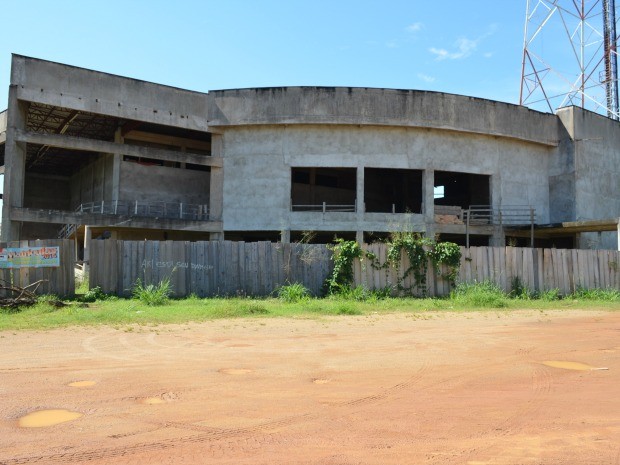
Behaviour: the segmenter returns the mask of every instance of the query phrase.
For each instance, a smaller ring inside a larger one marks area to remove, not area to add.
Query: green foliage
[[[507,306],[507,297],[498,285],[489,281],[475,283],[461,283],[450,293],[450,299],[461,305],[468,307],[502,308]]]
[[[151,306],[158,306],[166,304],[169,300],[172,293],[172,288],[170,278],[165,278],[157,284],[152,284],[144,285],[140,279],[137,280],[132,290],[132,297],[146,305]]]
[[[327,290],[329,294],[337,294],[349,288],[353,282],[353,263],[356,258],[362,258],[363,253],[359,244],[355,241],[348,241],[337,237],[335,244],[328,246],[333,253],[334,268],[331,276],[326,282]]]
[[[348,303],[342,303],[336,307],[336,314],[341,315],[360,315],[363,313],[353,305],[352,305]]]
[[[426,295],[426,280],[429,259],[433,264],[435,270],[440,274],[440,266],[445,265],[449,271],[443,276],[454,284],[459,271],[461,256],[460,247],[454,243],[446,242],[438,243],[425,237],[419,233],[407,232],[396,232],[391,234],[388,246],[386,262],[381,263],[374,253],[363,251],[357,242],[338,239],[335,245],[329,247],[333,251],[334,269],[333,273],[326,283],[329,295],[340,294],[346,296],[350,296],[356,300],[366,300],[363,289],[350,289],[353,282],[353,263],[356,258],[369,260],[370,266],[377,270],[393,268],[399,271],[396,286],[397,291],[413,294],[417,290]],[[406,269],[401,271],[403,253],[408,257],[409,265]],[[393,289],[379,291],[375,298],[391,295]],[[405,280],[412,275],[414,284],[408,287],[404,285]]]
[[[519,276],[514,276],[511,281],[511,291],[508,296],[511,298],[525,300],[530,300],[536,297],[536,294],[533,292],[526,286],[524,284]]]
[[[357,286],[355,287],[349,286],[342,289],[339,293],[334,295],[339,299],[346,300],[351,300],[359,302],[370,302],[387,299],[391,296],[392,288],[388,286],[384,288],[376,290],[370,290],[363,286]]]
[[[92,289],[87,290],[81,298],[77,299],[82,302],[86,302],[91,303],[96,301],[100,301],[107,300],[112,297],[102,291],[101,287],[97,286]]]
[[[89,290],[89,280],[87,275],[86,275],[81,279],[77,279],[76,277],[76,288],[75,290],[76,294],[86,294]]]
[[[443,277],[449,280],[449,282],[454,286],[459,272],[461,257],[461,249],[457,244],[450,242],[436,242],[434,244],[429,252],[429,257],[432,261],[437,274],[441,274],[439,270],[441,265],[445,265],[448,269],[448,272]]]
[[[554,301],[560,300],[561,296],[560,295],[559,289],[555,288],[551,289],[541,292],[538,297],[540,300],[549,302]]]
[[[270,313],[266,306],[260,302],[250,301],[246,303],[244,302],[239,308],[240,314],[244,316],[259,315],[264,315]]]
[[[585,289],[579,286],[574,293],[569,297],[573,299],[584,300],[595,300],[615,302],[620,302],[620,290],[612,288],[602,289]]]
[[[388,247],[386,264],[400,270],[402,253],[405,252],[409,261],[409,266],[398,279],[397,288],[402,291],[409,292],[413,292],[415,288],[421,290],[424,296],[426,292],[426,275],[428,267],[428,254],[426,249],[432,245],[432,241],[418,233],[406,232],[397,232],[392,234]],[[414,280],[414,285],[406,288],[403,284],[405,279],[413,274]]]
[[[293,283],[287,285],[281,286],[277,291],[277,296],[282,300],[289,303],[293,303],[308,299],[310,296],[310,291],[301,283]]]

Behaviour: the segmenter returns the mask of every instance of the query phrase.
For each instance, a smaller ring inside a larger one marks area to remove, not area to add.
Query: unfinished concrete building
[[[22,56],[13,55],[8,110],[0,115],[0,156],[5,172],[2,238],[6,240],[59,237],[177,240],[296,240],[306,231],[315,231],[317,241],[329,241],[336,235],[368,241],[396,230],[415,231],[473,245],[504,245],[508,239],[526,246],[534,235],[537,244],[561,247],[616,248],[620,210],[620,123],[576,107],[561,108],[556,115],[537,112],[520,106],[464,96],[424,91],[357,88],[299,87],[224,90],[199,93]]]

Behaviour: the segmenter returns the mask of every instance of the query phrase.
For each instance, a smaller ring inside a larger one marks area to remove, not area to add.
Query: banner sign
[[[60,261],[59,246],[53,247],[34,247],[12,248],[0,248],[0,269],[11,268],[26,268],[31,267],[35,268],[46,267],[60,267]]]

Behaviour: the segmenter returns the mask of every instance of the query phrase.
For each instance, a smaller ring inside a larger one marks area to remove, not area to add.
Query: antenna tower
[[[527,0],[520,96],[520,103],[542,111],[554,112],[557,108],[574,105],[604,114],[613,119],[620,119],[618,91],[617,48],[617,14],[615,0]]]

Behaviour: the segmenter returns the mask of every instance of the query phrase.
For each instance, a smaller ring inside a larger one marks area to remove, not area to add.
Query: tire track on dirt
[[[218,429],[193,423],[173,422],[145,422],[159,427],[156,429],[171,428],[200,432],[199,434],[180,436],[153,442],[144,442],[128,446],[103,448],[95,450],[29,456],[21,457],[0,461],[1,465],[14,465],[36,463],[70,463],[106,459],[147,452],[158,451],[193,443],[204,443],[217,442],[230,439],[243,440],[269,434],[274,430],[317,419],[326,414],[325,410],[317,413],[307,413],[285,417],[246,427]],[[335,404],[330,408],[334,408],[340,416],[346,414],[341,409],[348,411],[353,407],[366,406],[385,399],[396,393],[413,387],[423,379],[425,374],[429,369],[429,365],[425,362],[416,373],[402,382],[394,385],[376,394]]]
[[[552,390],[553,384],[553,378],[549,369],[541,365],[533,367],[530,373],[530,390],[531,396],[524,400],[516,410],[506,418],[498,423],[491,425],[482,431],[476,432],[476,435],[470,435],[468,439],[484,438],[485,445],[481,447],[475,447],[464,450],[460,456],[455,458],[453,462],[447,462],[443,459],[441,463],[463,463],[463,461],[471,461],[486,451],[491,450],[502,438],[513,435],[524,429],[529,425],[536,424],[538,418],[545,415],[545,401]]]

